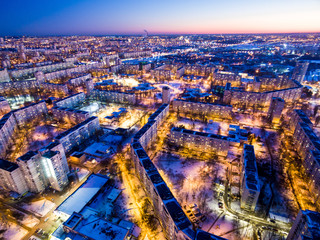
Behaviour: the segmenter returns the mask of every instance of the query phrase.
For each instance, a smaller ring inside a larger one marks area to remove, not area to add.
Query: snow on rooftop
[[[93,174],[88,177],[88,178],[80,187],[61,204],[56,210],[65,214],[71,216],[73,212],[80,212],[88,203],[98,192],[104,185],[108,180],[108,178],[99,175]]]

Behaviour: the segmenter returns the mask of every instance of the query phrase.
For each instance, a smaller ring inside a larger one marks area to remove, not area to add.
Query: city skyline
[[[284,0],[278,1],[273,0],[267,2],[247,0],[239,2],[234,0],[223,2],[203,0],[199,1],[162,1],[158,3],[145,1],[133,2],[125,0],[118,2],[102,1],[98,0],[90,1],[85,0],[59,1],[43,3],[37,0],[31,4],[21,1],[3,2],[3,13],[0,18],[6,24],[0,25],[0,35],[4,36],[30,35],[42,36],[55,35],[84,35],[143,34],[145,29],[151,34],[216,34],[283,33],[299,33],[320,32],[320,2],[312,0],[306,1],[297,0],[291,1]]]

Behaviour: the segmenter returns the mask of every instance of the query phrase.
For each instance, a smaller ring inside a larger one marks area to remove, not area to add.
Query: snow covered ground
[[[84,168],[80,168],[78,172],[77,171],[77,175],[79,179],[79,181],[81,181],[87,176],[90,174],[90,171]]]
[[[4,232],[0,234],[0,238],[6,240],[18,240],[23,239],[23,238],[28,232],[27,230],[21,227],[14,223],[10,222],[11,223],[5,224],[1,223],[0,228],[1,230],[5,230]]]
[[[30,202],[30,204],[23,204],[22,207],[24,209],[32,212],[42,217],[43,217],[51,210],[56,206],[55,203],[52,202],[48,200],[44,199],[33,202]]]
[[[26,215],[26,217],[20,222],[24,225],[28,227],[32,228],[37,225],[40,221],[36,218],[30,215]]]
[[[160,152],[154,160],[156,166],[181,206],[189,206],[192,204],[196,204],[199,208],[201,213],[205,215],[208,219],[201,223],[200,222],[200,227],[205,230],[217,235],[221,235],[228,239],[252,239],[252,227],[244,227],[246,222],[242,222],[230,216],[226,215],[223,208],[219,208],[219,202],[223,202],[220,193],[223,193],[223,187],[219,188],[213,183],[217,179],[225,179],[227,164],[221,163],[220,161],[212,162],[199,161],[195,159],[191,159],[187,160],[178,156]]]

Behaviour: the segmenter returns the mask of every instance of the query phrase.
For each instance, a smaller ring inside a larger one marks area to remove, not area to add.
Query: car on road
[[[221,202],[218,203],[219,208],[223,208],[223,203]]]

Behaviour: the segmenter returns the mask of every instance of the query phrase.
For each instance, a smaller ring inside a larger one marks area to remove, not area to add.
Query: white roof
[[[108,180],[108,178],[103,176],[93,174],[89,176],[89,177],[79,188],[62,203],[56,210],[68,215],[72,215],[73,212],[80,212],[86,205],[98,192]]]

